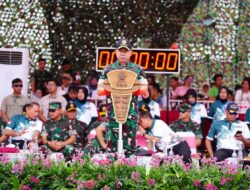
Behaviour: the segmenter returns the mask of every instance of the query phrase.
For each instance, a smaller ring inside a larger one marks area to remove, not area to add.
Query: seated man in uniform
[[[206,138],[206,147],[210,156],[213,157],[217,158],[218,162],[222,161],[229,157],[232,157],[234,150],[238,150],[243,148],[242,147],[249,149],[250,147],[250,132],[248,126],[243,122],[239,120],[237,120],[238,110],[238,105],[233,102],[229,102],[226,108],[226,118],[223,120],[217,120],[213,122]],[[217,134],[217,149],[214,153],[213,151],[211,143],[212,142]]]
[[[72,128],[75,126],[70,126],[68,121],[67,119],[63,117],[62,110],[62,106],[60,102],[51,102],[50,104],[49,102],[49,107],[48,111],[51,119],[48,120],[44,125],[42,131],[42,144],[47,146],[49,152],[59,152],[63,153],[64,157],[67,159],[69,159],[73,152],[73,145],[76,140],[76,133],[77,135],[75,128]]]
[[[1,116],[0,117],[0,143],[5,141],[7,139],[3,138],[2,139],[3,132],[4,127],[5,129],[6,124],[3,120]]]
[[[88,141],[89,130],[87,124],[76,119],[77,113],[77,107],[75,103],[71,102],[69,102],[66,107],[66,111],[65,115],[68,119],[70,130],[75,129],[77,133],[76,136],[76,141],[74,145],[74,147],[80,150],[83,150],[86,145],[87,145]]]
[[[23,110],[23,114],[13,116],[10,123],[5,128],[3,136],[0,138],[5,138],[6,141],[9,137],[12,137],[12,143],[14,144],[19,143],[19,148],[23,147],[24,140],[30,141],[35,141],[36,138],[39,139],[42,128],[42,123],[38,118],[38,117],[40,113],[40,107],[38,103],[34,102],[25,105]]]
[[[176,132],[192,132],[195,134],[196,140],[196,147],[200,146],[202,141],[202,131],[200,125],[194,121],[191,120],[191,113],[192,109],[191,105],[187,104],[184,104],[180,106],[179,111],[179,119],[171,123],[170,126],[171,129]]]
[[[107,126],[107,122],[106,112],[107,110],[105,105],[104,104],[99,107],[99,116],[100,116],[99,120],[94,123],[95,125],[95,129],[96,137],[90,141],[86,148],[85,152],[91,154],[103,152],[106,152],[107,146],[107,132],[106,134]]]
[[[144,131],[143,136],[151,142],[155,142],[157,146],[157,148],[160,148],[160,144],[163,139],[166,140],[171,141],[171,139],[177,136],[176,133],[169,128],[168,125],[161,120],[157,120],[153,119],[153,118],[149,112],[141,112],[139,118],[139,123],[140,127],[145,130]],[[179,154],[177,155],[183,156],[183,160],[185,163],[190,162],[191,158],[191,156],[190,158],[191,153],[190,149],[186,141],[184,141],[177,144],[174,144],[172,148],[174,154]]]

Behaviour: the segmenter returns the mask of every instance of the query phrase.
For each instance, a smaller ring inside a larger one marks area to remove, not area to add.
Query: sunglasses
[[[51,112],[55,112],[57,110],[55,109],[50,109],[47,111]]]
[[[18,87],[22,88],[24,86],[22,85],[13,85],[14,87]]]
[[[237,116],[239,114],[237,113],[228,113],[231,115]]]

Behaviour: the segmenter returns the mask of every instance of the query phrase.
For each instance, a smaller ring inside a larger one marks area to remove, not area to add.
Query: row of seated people
[[[61,152],[64,154],[65,158],[69,158],[76,149],[81,149],[85,146],[88,141],[88,135],[89,131],[86,124],[77,120],[76,118],[77,110],[75,103],[69,103],[66,108],[65,116],[60,102],[51,102],[49,105],[48,111],[50,115],[50,119],[43,124],[38,118],[40,111],[40,106],[37,102],[33,102],[26,105],[24,109],[25,113],[18,115],[13,116],[10,123],[6,126],[0,139],[0,142],[5,142],[5,144],[8,144],[7,140],[11,137],[12,138],[11,142],[14,144],[18,144],[20,149],[23,147],[25,141],[27,142],[30,149],[33,149],[34,143],[37,138],[39,144],[45,148],[47,153],[52,152]]]
[[[194,89],[190,89],[186,92],[184,101],[192,106],[191,119],[195,121],[200,124],[201,122],[201,118],[209,116],[216,120],[225,119],[225,109],[228,103],[228,89],[225,87],[221,87],[219,90],[219,94],[216,101],[211,104],[209,110],[206,110],[205,106],[197,101],[197,94]],[[77,119],[89,125],[98,119],[98,114],[95,104],[94,104],[87,99],[89,92],[87,88],[80,85],[77,89],[77,96],[70,96],[69,101],[73,101],[77,106]],[[22,106],[29,102],[21,93],[22,85],[22,81],[19,79],[12,80],[13,94],[3,99],[2,106],[1,105],[2,115],[3,119],[6,123],[9,122],[12,116],[17,114],[21,114]],[[41,114],[39,115],[39,119],[44,122],[49,119],[49,115],[48,110],[49,102],[56,101],[61,102],[63,111],[65,109],[67,102],[64,97],[57,94],[57,82],[53,79],[49,79],[47,85],[48,94],[38,101],[41,107]],[[158,118],[161,116],[159,104],[150,98],[150,93],[142,97],[141,101],[138,102],[138,108],[141,108],[144,104],[144,106],[148,106],[153,117]],[[250,118],[250,110],[246,113],[246,118]],[[164,121],[166,117],[161,117]],[[171,122],[165,121],[169,124]]]
[[[69,102],[74,102],[77,106],[77,119],[89,125],[98,119],[98,115],[97,108],[95,104],[88,99],[90,92],[87,87],[83,86],[73,87],[75,93],[75,89],[77,94],[73,93],[71,94],[70,88],[68,99],[58,94],[58,90],[57,81],[54,79],[48,79],[47,86],[46,86],[49,94],[35,101],[40,105],[40,110],[39,118],[42,122],[46,122],[50,116],[48,111],[49,103],[55,101],[60,102],[62,106],[62,110],[65,110],[66,104]],[[22,80],[17,78],[12,81],[13,93],[3,99],[1,107],[1,115],[5,123],[8,123],[14,115],[22,113],[22,107],[26,104],[30,102],[25,96],[21,94],[22,89],[23,85]],[[141,106],[145,103],[151,107],[151,112],[159,118],[160,116],[160,110],[159,105],[155,102],[150,100],[149,94],[138,104]]]
[[[13,143],[19,143],[21,148],[25,138],[29,143],[30,147],[34,146],[34,140],[38,139],[39,144],[46,148],[47,153],[52,152],[60,152],[64,154],[65,158],[70,158],[78,149],[86,153],[91,154],[108,151],[108,138],[105,134],[108,129],[106,119],[105,109],[101,110],[100,116],[104,116],[99,121],[94,123],[94,128],[96,128],[96,138],[89,141],[88,137],[91,129],[85,123],[81,122],[76,119],[77,111],[77,106],[73,103],[69,103],[66,107],[66,113],[64,117],[60,102],[53,102],[49,104],[48,112],[52,118],[43,124],[38,118],[40,107],[38,103],[31,103],[26,106],[26,113],[23,115],[17,115],[12,118],[11,123],[7,125],[0,139],[1,143],[11,137]],[[190,116],[193,108],[188,104],[183,104],[179,110],[179,119],[168,126],[161,120],[153,118],[151,114],[146,110],[141,110],[139,118],[139,132],[144,138],[148,140],[148,149],[152,148],[152,144],[155,144],[158,151],[170,151],[168,146],[172,143],[171,149],[174,154],[182,155],[185,162],[189,162],[191,153],[190,147],[185,140],[172,140],[181,137],[177,132],[193,132],[196,138],[195,143],[196,148],[200,146],[203,138],[202,131],[199,124],[191,120]],[[223,120],[214,121],[206,138],[206,146],[210,156],[215,156],[220,161],[231,156],[233,151],[240,149],[239,144],[246,149],[250,148],[250,133],[247,125],[240,121],[236,120],[238,108],[236,104],[232,102],[227,105],[226,110],[226,118]],[[211,147],[211,142],[217,135],[217,149],[215,153]],[[237,131],[241,131],[241,133],[236,134]]]
[[[183,101],[191,105],[192,106],[191,119],[195,121],[200,124],[202,122],[202,118],[209,118],[215,120],[221,120],[225,118],[226,116],[225,110],[227,105],[230,101],[228,101],[228,88],[222,86],[219,90],[219,94],[217,97],[216,101],[213,102],[208,109],[202,104],[203,103],[197,102],[197,94],[195,90],[193,89],[189,89],[185,95]],[[179,111],[175,110],[170,111],[162,110],[161,117],[164,120],[168,123],[170,123],[178,117],[178,112]],[[240,120],[245,121],[250,121],[250,109],[249,107],[245,114],[238,114]],[[170,112],[167,116],[170,116],[167,118],[166,116],[166,112]]]

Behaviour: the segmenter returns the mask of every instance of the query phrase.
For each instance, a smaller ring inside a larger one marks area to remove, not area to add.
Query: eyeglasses
[[[24,85],[20,85],[16,84],[18,85],[12,85],[17,88],[18,87],[22,88],[23,86]]]

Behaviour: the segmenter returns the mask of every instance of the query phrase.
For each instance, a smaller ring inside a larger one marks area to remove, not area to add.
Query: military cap
[[[127,39],[123,38],[124,39],[120,39],[116,44],[116,49],[119,49],[117,50],[124,48],[128,50],[131,50],[132,49],[132,45]]]
[[[179,108],[179,112],[186,113],[184,112],[191,111],[192,109],[191,105],[187,104],[182,104]]]
[[[76,111],[77,109],[77,107],[75,103],[71,102],[69,102],[66,107],[66,111]]]

